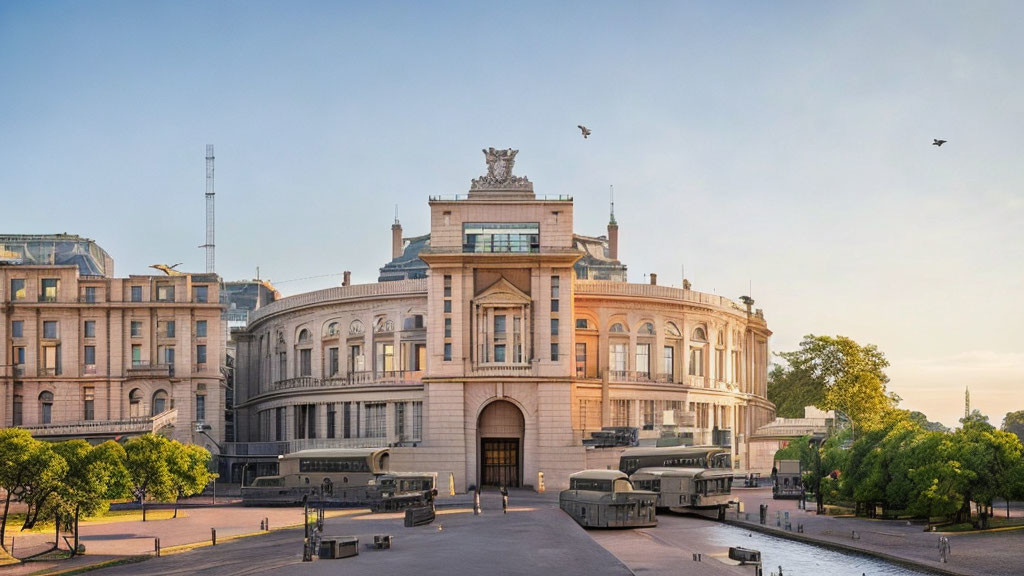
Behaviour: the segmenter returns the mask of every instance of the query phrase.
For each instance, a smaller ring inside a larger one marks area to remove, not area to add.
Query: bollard
[[[538,490],[537,488],[538,493],[545,493],[544,476],[544,472],[538,472]]]
[[[449,496],[456,496],[455,486],[454,473],[449,473]]]
[[[161,552],[160,539],[159,537],[155,537],[154,540],[154,545],[155,557],[159,557],[161,556]]]
[[[216,530],[215,528],[211,528],[211,535],[212,545],[215,546],[216,544]]]
[[[264,520],[265,526],[265,530],[268,531],[270,530],[269,525],[269,518],[265,518]]]

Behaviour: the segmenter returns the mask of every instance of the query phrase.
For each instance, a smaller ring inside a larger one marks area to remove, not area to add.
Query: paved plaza
[[[196,507],[184,509],[187,516],[176,520],[137,521],[86,525],[81,532],[89,554],[64,562],[36,562],[0,570],[0,574],[56,573],[109,560],[152,554],[154,536],[160,536],[165,555],[139,563],[101,568],[97,574],[331,574],[339,572],[369,574],[546,574],[557,568],[558,574],[594,576],[640,574],[751,575],[753,568],[730,565],[724,558],[729,546],[750,545],[732,535],[723,539],[718,525],[705,518],[661,513],[657,528],[627,530],[584,530],[557,508],[557,493],[512,492],[510,513],[502,514],[498,492],[483,493],[484,514],[472,515],[470,495],[439,499],[437,521],[428,527],[404,528],[402,514],[371,514],[364,510],[329,510],[325,536],[359,536],[361,546],[359,557],[302,563],[302,529],[281,529],[299,524],[303,513],[297,508]],[[938,563],[937,533],[924,532],[921,525],[902,522],[820,516],[798,509],[796,501],[772,500],[768,489],[736,490],[751,518],[731,512],[727,521],[748,530],[762,530],[787,537],[872,552],[952,574],[1006,576],[1019,574],[1024,556],[1024,530],[979,534],[949,534],[953,552],[948,564]],[[16,534],[22,545],[45,549],[50,534]],[[375,534],[393,534],[393,549],[378,551],[366,547]],[[773,526],[776,511],[789,511],[793,532]],[[763,528],[756,524],[759,504],[768,503],[771,523]],[[272,532],[259,533],[260,520],[269,519]],[[211,526],[217,528],[218,546],[209,546]],[[804,533],[796,534],[796,525],[803,524]]]

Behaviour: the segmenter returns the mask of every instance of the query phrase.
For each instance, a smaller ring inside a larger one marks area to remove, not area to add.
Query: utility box
[[[380,534],[374,536],[374,540],[373,547],[376,549],[390,549],[392,542],[392,535],[388,534]]]

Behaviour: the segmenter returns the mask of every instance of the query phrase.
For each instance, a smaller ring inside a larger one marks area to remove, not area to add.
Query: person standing
[[[502,497],[503,513],[507,515],[508,505],[508,492],[507,488],[503,485],[500,490]]]
[[[481,515],[482,511],[480,499],[480,490],[477,486],[474,492],[474,515]]]

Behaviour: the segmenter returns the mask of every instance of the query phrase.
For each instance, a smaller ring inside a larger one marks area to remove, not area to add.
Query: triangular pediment
[[[513,305],[514,306],[530,304],[531,300],[529,296],[515,286],[505,278],[501,278],[483,291],[473,300],[474,304],[480,305],[495,306]]]

